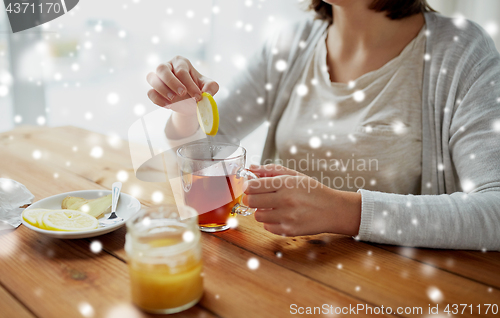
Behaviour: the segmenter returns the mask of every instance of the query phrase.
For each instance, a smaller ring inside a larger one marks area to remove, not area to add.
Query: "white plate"
[[[141,209],[141,205],[139,201],[133,197],[125,193],[121,193],[119,199],[116,211],[117,216],[123,218],[124,220],[113,225],[104,227],[99,226],[96,230],[69,232],[45,230],[32,226],[23,219],[22,220],[23,225],[32,230],[50,237],[65,239],[76,239],[93,237],[109,233],[118,229],[124,225],[126,221]],[[83,190],[64,193],[52,196],[38,201],[29,206],[27,209],[61,209],[61,203],[64,198],[68,196],[80,197],[86,199],[95,199],[112,193],[110,190]],[[110,216],[107,213],[105,217]]]

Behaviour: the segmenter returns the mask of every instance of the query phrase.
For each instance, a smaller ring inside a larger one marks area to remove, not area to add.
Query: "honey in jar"
[[[128,255],[128,263],[130,276],[132,299],[133,303],[145,311],[155,313],[175,313],[189,308],[198,302],[203,293],[203,284],[200,236],[196,216],[192,218],[181,220],[177,209],[192,209],[188,207],[162,206],[141,211],[137,216],[127,222],[126,250]],[[197,215],[192,210],[189,215]]]

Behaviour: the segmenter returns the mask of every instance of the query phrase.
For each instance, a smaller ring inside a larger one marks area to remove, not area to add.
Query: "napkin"
[[[30,204],[34,198],[34,195],[22,184],[14,180],[4,178],[0,178],[0,228],[3,228],[6,223],[16,228],[21,224],[21,215],[24,208],[20,208],[26,204]]]

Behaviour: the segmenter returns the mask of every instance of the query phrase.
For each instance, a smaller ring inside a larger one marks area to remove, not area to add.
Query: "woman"
[[[243,137],[267,119],[269,128],[262,161],[269,164],[277,155],[288,168],[272,165],[251,167],[264,178],[249,181],[244,200],[249,206],[259,208],[254,217],[271,233],[290,236],[323,233],[349,234],[361,240],[400,245],[441,248],[500,250],[500,57],[492,41],[480,27],[468,20],[447,18],[433,12],[424,0],[312,0],[311,6],[320,18],[304,22],[267,43],[244,72],[234,83],[231,96],[220,104],[221,128],[224,133]],[[186,58],[177,57],[148,75],[148,81],[153,88],[147,95],[155,104],[164,107],[191,96],[198,101],[203,90],[215,95],[218,89],[217,83],[199,74]],[[166,127],[167,137],[174,139],[190,136],[199,129],[193,109],[176,109]],[[296,164],[307,162],[307,168]]]

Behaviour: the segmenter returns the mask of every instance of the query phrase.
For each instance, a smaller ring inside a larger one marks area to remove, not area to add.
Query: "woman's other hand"
[[[289,236],[311,235],[322,233],[334,233],[354,236],[358,234],[361,215],[361,193],[339,191],[325,186],[316,180],[303,174],[279,165],[267,165],[263,166],[250,166],[251,170],[262,178],[247,181],[243,203],[250,207],[259,209],[255,212],[255,219],[264,224],[265,229],[275,234]]]

